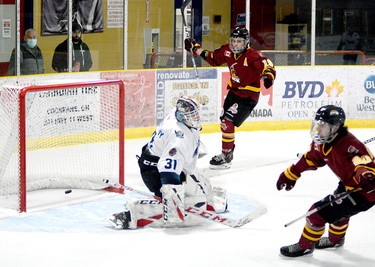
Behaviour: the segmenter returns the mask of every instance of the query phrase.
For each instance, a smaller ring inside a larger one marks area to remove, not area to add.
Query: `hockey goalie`
[[[199,111],[199,105],[194,99],[183,96],[178,99],[175,108],[156,129],[148,143],[142,148],[142,152],[138,159],[141,176],[146,186],[159,199],[141,199],[131,200],[125,203],[125,211],[113,214],[109,221],[116,229],[136,229],[140,227],[184,227],[200,224],[204,219],[185,212],[185,206],[193,207],[202,210],[209,210],[218,213],[223,212],[227,209],[226,192],[223,188],[212,187],[208,179],[198,173],[196,165],[199,154],[201,122]]]

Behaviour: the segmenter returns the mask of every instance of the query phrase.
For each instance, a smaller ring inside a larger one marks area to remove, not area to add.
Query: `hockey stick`
[[[359,188],[359,186],[358,186],[353,189],[347,191],[339,195],[333,199],[321,206],[319,206],[309,211],[305,214],[295,219],[284,225],[284,227],[287,227],[302,219],[311,215],[328,206],[335,202],[340,200],[346,197]]]
[[[363,144],[365,144],[365,145],[369,143],[374,141],[375,139],[375,137],[373,137],[368,139],[364,141],[363,140]],[[303,153],[297,153],[297,157],[300,158],[305,154]]]
[[[188,31],[186,18],[185,15],[185,10],[186,8],[192,0],[186,0],[182,3],[180,11],[181,9],[181,11],[184,28],[184,31],[186,38],[190,38],[190,35]],[[200,79],[199,77],[197,68],[193,53],[192,48],[190,50],[191,54],[191,58],[194,70],[195,76],[197,81],[197,85],[199,92],[199,98],[201,98],[201,88]],[[200,99],[198,101],[201,105],[201,99]]]
[[[219,215],[214,212],[209,211],[185,205],[185,211],[193,215],[215,222],[234,228],[242,227],[244,225],[264,215],[268,210],[264,207],[260,208],[239,219],[233,219]],[[113,184],[109,184],[109,180],[104,179],[103,182],[107,184],[108,186],[120,189],[124,189],[124,190],[137,193],[146,197],[153,198],[159,201],[163,200],[159,197],[155,196],[150,193],[135,189],[131,187],[123,185],[117,183]]]
[[[375,140],[375,137],[371,137],[373,138],[370,138],[364,141],[363,144],[367,144]]]
[[[192,0],[187,0],[183,1],[180,9],[183,17],[183,23],[186,28],[187,23],[186,25],[185,15],[184,17],[184,12],[186,8]]]

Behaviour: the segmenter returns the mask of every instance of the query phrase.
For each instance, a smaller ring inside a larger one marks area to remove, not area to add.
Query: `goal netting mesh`
[[[0,207],[7,208],[17,208],[21,211],[26,211],[26,192],[43,189],[68,188],[98,189],[105,188],[104,179],[116,182],[123,180],[124,87],[121,81],[113,81],[102,80],[98,81],[69,81],[62,83],[58,81],[50,81],[27,84],[3,85],[0,90]]]

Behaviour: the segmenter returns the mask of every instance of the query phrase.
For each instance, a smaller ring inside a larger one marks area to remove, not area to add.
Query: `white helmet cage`
[[[232,32],[231,34],[230,41],[229,45],[232,52],[236,54],[239,54],[243,52],[248,48],[249,42],[249,33],[247,29],[245,28],[236,27]],[[242,42],[243,40],[243,45],[240,47],[236,45],[236,47],[234,44],[239,38]]]
[[[175,115],[177,120],[181,122],[190,128],[199,129],[201,128],[201,121],[199,111],[200,108],[198,103],[193,99],[185,96],[182,96],[177,100],[176,109]]]

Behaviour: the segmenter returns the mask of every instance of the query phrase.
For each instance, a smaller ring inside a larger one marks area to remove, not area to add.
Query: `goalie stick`
[[[375,139],[375,137],[373,137],[368,139],[364,141],[363,140],[363,144],[365,144],[365,145],[369,143],[374,141]],[[303,153],[297,153],[297,157],[300,158],[305,154]]]
[[[232,228],[236,228],[241,227],[246,224],[258,218],[267,213],[267,209],[264,207],[258,208],[254,211],[243,217],[239,219],[233,219],[217,214],[213,212],[185,205],[185,211],[195,216],[198,216],[208,220],[228,226]],[[162,201],[162,199],[150,193],[135,189],[131,187],[119,184],[120,183],[110,184],[108,180],[104,179],[103,182],[109,186],[115,188],[137,193],[146,197],[153,198],[159,201]]]

